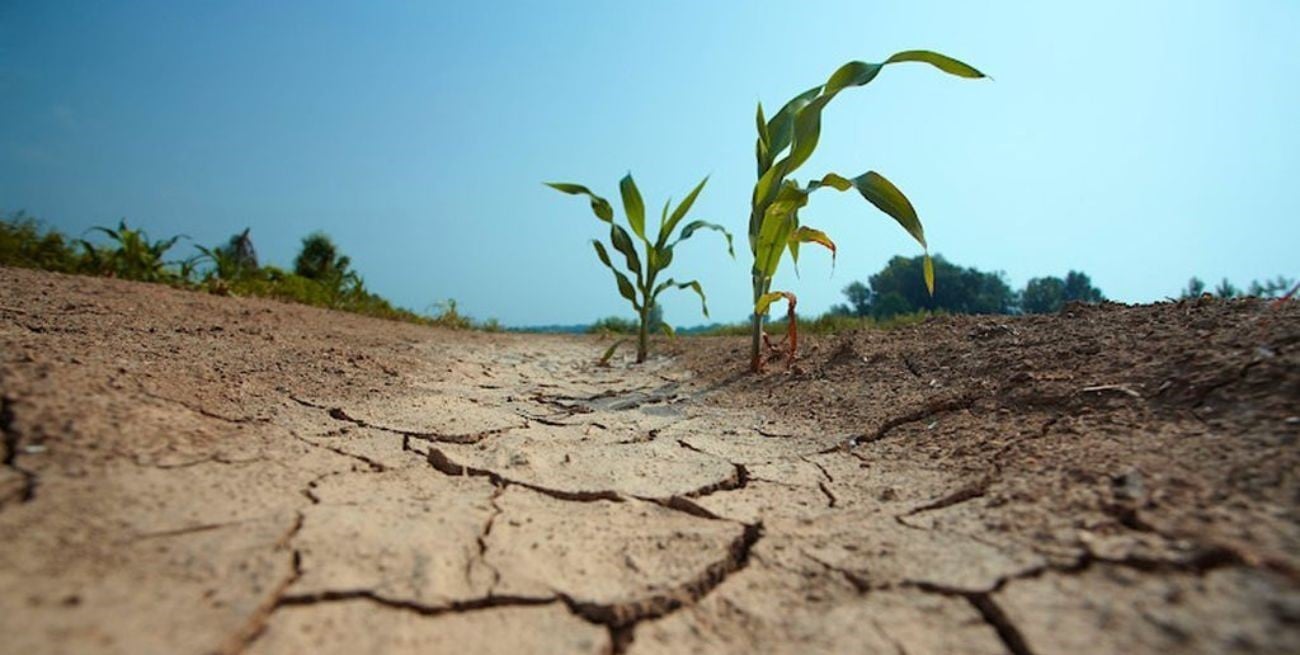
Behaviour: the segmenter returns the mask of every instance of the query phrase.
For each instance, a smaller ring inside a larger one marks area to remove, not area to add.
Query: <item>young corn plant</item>
[[[675,247],[701,229],[715,230],[725,235],[729,254],[734,258],[732,235],[720,225],[698,220],[684,224],[674,239],[674,235],[707,182],[707,176],[670,212],[671,199],[664,205],[657,233],[652,239],[647,234],[644,201],[632,177],[630,173],[620,181],[620,192],[626,220],[632,231],[632,236],[614,221],[614,213],[611,204],[582,185],[567,183],[545,183],[550,187],[567,194],[588,196],[592,211],[598,219],[609,225],[611,246],[623,256],[627,272],[636,279],[631,279],[614,265],[604,244],[597,240],[591,240],[598,259],[613,272],[619,292],[638,314],[637,363],[645,362],[648,352],[648,336],[650,320],[660,294],[671,288],[692,290],[700,297],[703,316],[709,317],[704,290],[698,281],[678,282],[670,277],[661,282],[658,277],[673,261]],[[660,326],[667,335],[673,336],[673,330],[665,321]],[[642,246],[638,249],[633,234]],[[607,361],[613,349],[602,360]]]
[[[185,235],[180,235],[151,242],[143,229],[130,229],[123,218],[116,229],[99,226],[90,229],[103,233],[116,244],[115,248],[108,247],[100,248],[84,239],[79,240],[89,267],[95,272],[124,279],[149,282],[163,282],[175,280],[178,276],[167,268],[168,264],[162,257]]]
[[[894,54],[882,63],[850,62],[837,69],[827,81],[796,96],[784,105],[770,120],[765,117],[762,104],[758,104],[756,153],[758,178],[753,190],[748,235],[753,259],[752,276],[754,311],[752,318],[751,370],[758,373],[762,368],[763,320],[771,304],[782,298],[793,305],[792,293],[771,290],[772,281],[785,252],[797,263],[800,244],[813,243],[829,249],[834,257],[837,247],[825,232],[800,224],[799,212],[808,202],[810,193],[827,186],[841,192],[854,189],[873,205],[900,224],[925,250],[924,276],[927,289],[933,294],[934,274],[922,225],[915,210],[905,195],[883,175],[872,170],[853,178],[829,173],[802,186],[791,177],[812,155],[819,141],[823,109],[843,90],[868,84],[888,65],[906,62],[927,63],[946,73],[966,78],[984,78],[984,74],[965,63],[931,51],[911,50]],[[795,320],[790,320],[790,361],[795,357]]]

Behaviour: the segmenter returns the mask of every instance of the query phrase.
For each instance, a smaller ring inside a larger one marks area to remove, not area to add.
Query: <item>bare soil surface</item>
[[[746,345],[741,339],[681,339],[648,365],[594,365],[605,345],[592,338],[455,333],[270,302],[217,297],[119,281],[0,269],[0,628],[6,653],[586,652],[1187,653],[1296,653],[1300,644],[1300,310],[1253,301],[1069,308],[1059,317],[947,318],[892,332],[861,332],[813,341],[791,371],[777,360],[763,376],[745,375]]]

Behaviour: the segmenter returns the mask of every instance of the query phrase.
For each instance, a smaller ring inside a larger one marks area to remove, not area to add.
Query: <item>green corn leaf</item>
[[[772,302],[784,299],[788,302],[791,295],[787,292],[781,291],[775,291],[761,295],[755,305],[755,314],[760,315],[766,315]]]
[[[912,204],[900,190],[888,180],[874,171],[870,171],[852,180],[854,186],[862,196],[882,211],[894,219],[917,241],[924,247],[927,245],[923,227]]]
[[[925,283],[928,291],[932,297],[934,293],[935,281],[935,275],[933,263],[927,252],[924,256],[923,261],[923,271]]]
[[[598,362],[598,365],[603,366],[608,366],[612,357],[620,346],[628,341],[626,338],[617,340],[606,349]]]
[[[676,336],[674,328],[666,322],[661,322],[660,325],[661,330],[671,339],[675,339]]]
[[[966,63],[938,53],[924,50],[910,50],[896,53],[886,60],[885,64],[905,62],[921,62],[930,64],[944,72],[964,78],[984,78],[988,76]]]
[[[672,262],[674,255],[674,245],[669,245],[662,248],[651,249],[658,252],[657,263],[655,270],[656,273],[668,267]]]
[[[751,199],[752,206],[764,210],[770,203],[784,181],[785,175],[781,164],[777,164],[763,173],[755,185],[753,195]],[[756,217],[752,214],[749,230],[752,242],[761,228],[759,221],[753,219]],[[762,211],[755,216],[762,217]]]
[[[627,220],[633,231],[639,238],[645,241],[645,206],[641,195],[630,173],[620,181],[620,191]]]
[[[824,88],[824,94],[833,95],[846,88],[854,86],[862,86],[872,81],[882,69],[885,64],[870,63],[858,61],[852,61],[843,65],[832,74]]]
[[[596,240],[592,240],[593,245],[601,262],[608,267],[615,276],[620,293],[625,299],[629,300],[635,310],[640,311],[641,307],[636,298],[636,291],[629,279],[614,267],[603,244]]]
[[[799,168],[811,156],[819,142],[822,112],[829,103],[835,97],[835,93],[828,93],[815,99],[800,111],[795,120],[793,140],[790,153],[783,161],[776,165],[782,169],[784,175],[789,175]]]
[[[823,231],[805,226],[798,226],[789,238],[792,245],[799,243],[815,243],[824,247],[830,250],[832,255],[832,266],[834,267],[837,251],[835,243]]]
[[[709,179],[707,175],[683,200],[673,211],[667,222],[661,226],[659,237],[657,242],[660,244],[666,243],[674,230],[681,221],[686,216]]]
[[[822,92],[822,87],[819,85],[796,96],[786,103],[782,108],[767,124],[767,132],[769,136],[769,161],[774,160],[778,154],[790,145],[793,133],[794,118],[802,109]]]
[[[766,151],[770,143],[770,139],[767,128],[767,122],[764,113],[761,101],[757,104],[756,121],[756,128],[758,135],[758,142],[761,146],[759,150],[760,155]]]
[[[705,294],[699,282],[694,280],[686,282],[679,283],[671,278],[656,286],[651,296],[652,300],[658,297],[661,292],[669,288],[686,289],[692,289],[699,297],[701,301],[703,315],[707,318],[709,315]]]
[[[561,192],[573,195],[589,195],[592,211],[601,220],[608,223],[613,222],[613,212],[612,207],[608,201],[601,197],[596,195],[584,186],[576,184],[566,183],[553,183],[547,182],[546,185]]]
[[[672,243],[674,245],[689,238],[697,231],[701,229],[708,229],[721,232],[727,241],[728,251],[729,255],[734,259],[733,237],[731,233],[722,226],[717,224],[711,223],[701,220],[697,220],[689,223],[683,228],[681,234],[677,240]]]
[[[642,269],[640,259],[630,236],[622,227],[616,224],[611,224],[610,231],[610,241],[614,248],[624,255],[628,271],[636,275],[639,281],[642,275]]]
[[[795,200],[783,200],[777,199],[766,211],[756,245],[755,270],[765,278],[769,278],[774,275],[781,256],[788,246],[789,237],[796,227],[796,213],[803,204]]]
[[[808,190],[811,191],[824,186],[829,186],[839,191],[847,191],[853,187],[853,181],[834,173],[828,173],[819,181],[810,182]]]

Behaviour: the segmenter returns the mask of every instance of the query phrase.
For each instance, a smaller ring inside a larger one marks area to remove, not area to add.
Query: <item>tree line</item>
[[[1001,272],[984,272],[972,267],[961,267],[938,255],[934,259],[936,285],[933,297],[917,281],[922,274],[923,257],[899,257],[892,258],[883,269],[863,282],[853,281],[843,291],[847,302],[833,306],[829,312],[833,315],[884,320],[921,312],[940,312],[958,314],[1041,314],[1058,312],[1069,302],[1099,303],[1106,300],[1104,293],[1094,285],[1086,272],[1068,271],[1064,277],[1048,276],[1031,278],[1021,290],[1012,289]],[[1212,290],[1194,276],[1180,295],[1182,299],[1207,294],[1222,298],[1250,296],[1277,298],[1294,288],[1297,281],[1280,276],[1272,280],[1252,281],[1243,291],[1225,279]]]

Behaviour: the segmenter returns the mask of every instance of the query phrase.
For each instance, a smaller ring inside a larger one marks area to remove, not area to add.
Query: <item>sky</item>
[[[754,175],[754,109],[759,100],[771,111],[850,60],[880,61],[899,49],[929,48],[967,61],[995,79],[963,80],[915,63],[890,67],[868,86],[844,92],[826,111],[819,149],[797,177],[880,171],[906,192],[922,217],[932,250],[961,265],[1002,272],[1015,288],[1033,277],[1082,270],[1114,301],[1149,302],[1176,295],[1193,274],[1210,281],[1300,276],[1300,128],[1300,3],[1294,0],[781,2],[85,2],[0,0],[0,211],[25,211],[72,235],[123,218],[155,237],[185,234],[178,256],[249,227],[262,261],[289,266],[304,235],[322,229],[338,243],[372,290],[419,312],[452,298],[464,313],[513,325],[588,322],[607,315],[632,315],[588,241],[607,234],[582,200],[547,189],[542,181],[581,182],[617,203],[619,178],[631,171],[654,210],[711,176],[691,216],[724,224],[737,236],[738,256],[730,260],[718,235],[703,231],[679,248],[670,275],[705,285],[713,321],[742,321],[751,307],[745,230]],[[816,193],[801,220],[828,232],[840,247],[838,261],[808,249],[797,274],[786,261],[773,287],[794,291],[809,316],[842,301],[841,288],[881,269],[890,257],[921,252],[902,230],[855,194]],[[705,322],[693,293],[664,295],[666,319],[679,326]]]

